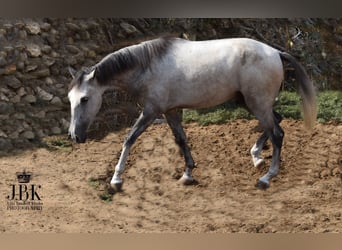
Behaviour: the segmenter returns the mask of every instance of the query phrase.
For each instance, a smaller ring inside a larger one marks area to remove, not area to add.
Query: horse
[[[195,164],[189,148],[178,110],[183,108],[196,109],[212,107],[223,103],[237,96],[241,96],[247,108],[259,121],[263,132],[251,149],[252,160],[255,167],[261,166],[264,162],[261,152],[266,141],[270,139],[273,150],[271,163],[267,173],[258,179],[255,186],[260,189],[267,189],[270,185],[270,180],[278,174],[281,150],[285,131],[280,127],[281,116],[272,109],[279,92],[284,75],[284,60],[293,66],[298,83],[297,88],[302,98],[304,122],[310,128],[314,125],[317,113],[315,88],[303,66],[289,53],[281,51],[261,42],[247,38],[231,38],[201,41],[191,41],[179,38],[163,37],[125,47],[107,55],[95,65],[77,70],[69,67],[69,71],[72,77],[69,87],[68,96],[71,108],[71,118],[69,132],[72,139],[78,143],[86,142],[86,132],[100,108],[102,101],[102,94],[109,89],[121,89],[137,97],[143,108],[138,118],[123,143],[121,154],[110,183],[113,188],[121,189],[123,182],[121,176],[124,171],[126,160],[132,146],[137,139],[155,119],[163,115],[172,131],[176,142],[180,148],[185,160],[185,170],[179,181],[184,184],[193,184],[194,180],[192,174]]]

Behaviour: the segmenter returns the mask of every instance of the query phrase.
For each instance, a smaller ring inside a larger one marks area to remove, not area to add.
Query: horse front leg
[[[176,110],[172,110],[165,113],[165,116],[170,127],[175,137],[175,140],[178,145],[182,151],[182,152],[184,156],[186,167],[185,171],[179,182],[185,185],[188,185],[193,184],[194,180],[192,176],[192,171],[195,165],[188,145],[187,144],[186,136],[182,126],[180,117]]]
[[[115,171],[110,183],[112,187],[116,189],[116,190],[120,190],[122,188],[122,184],[123,182],[121,178],[121,174],[122,174],[125,168],[126,161],[132,146],[136,140],[154,120],[156,117],[156,113],[147,111],[148,110],[144,110],[140,115],[139,117],[133,126],[126,139],[123,145],[122,151],[118,162],[115,168]]]

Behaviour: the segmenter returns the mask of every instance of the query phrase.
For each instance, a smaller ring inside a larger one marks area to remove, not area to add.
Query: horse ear
[[[76,70],[70,66],[68,68],[70,75],[71,73],[72,78],[75,78],[76,72]]]
[[[89,76],[88,74],[89,79],[93,79],[95,76],[95,69],[93,69],[89,74]]]

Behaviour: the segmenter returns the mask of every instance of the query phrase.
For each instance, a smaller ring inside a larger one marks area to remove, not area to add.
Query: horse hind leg
[[[273,128],[270,128],[265,131],[267,132],[269,136],[272,143],[273,150],[272,157],[271,165],[266,174],[259,179],[256,185],[256,187],[260,189],[264,189],[268,188],[270,184],[270,180],[277,175],[279,171],[280,159],[282,144],[284,136],[284,132],[280,126],[279,125],[277,117],[274,114],[274,124]]]
[[[264,131],[253,146],[250,152],[252,157],[253,163],[255,167],[259,167],[264,164],[264,160],[261,156],[261,153],[263,149],[265,144],[269,137],[268,133]],[[280,123],[282,119],[281,115],[275,111],[273,109],[273,113],[277,123]]]
[[[194,180],[192,176],[192,171],[195,165],[188,145],[187,142],[185,133],[181,124],[181,120],[176,110],[172,110],[165,113],[165,115],[166,119],[173,133],[176,142],[182,151],[182,152],[184,156],[186,167],[185,171],[179,182],[185,185],[189,185],[194,183]]]
[[[250,151],[252,157],[253,163],[255,167],[259,167],[264,164],[264,160],[261,156],[261,153],[264,146],[269,136],[268,137],[268,133],[264,132],[263,132],[261,136],[258,138],[256,142],[253,146]]]

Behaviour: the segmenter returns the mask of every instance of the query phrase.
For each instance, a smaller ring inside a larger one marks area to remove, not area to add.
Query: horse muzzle
[[[74,141],[77,143],[85,143],[87,138],[86,131],[87,130],[87,126],[85,125],[81,126],[77,126],[73,128],[71,127],[70,126],[69,133],[69,137]]]

